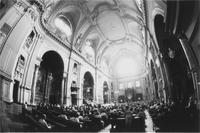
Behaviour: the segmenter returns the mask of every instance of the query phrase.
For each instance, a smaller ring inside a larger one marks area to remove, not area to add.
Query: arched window
[[[74,63],[73,69],[73,73],[76,74],[77,74],[78,70],[78,68],[77,63]]]
[[[63,33],[67,36],[71,36],[72,34],[72,25],[69,20],[68,18],[67,20],[67,18],[63,16],[58,16],[60,17],[56,17],[54,21],[56,27]]]

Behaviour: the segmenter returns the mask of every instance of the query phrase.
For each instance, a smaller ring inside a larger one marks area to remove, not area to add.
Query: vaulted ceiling
[[[66,36],[68,41],[73,44],[74,48],[78,50],[79,52],[84,53],[86,46],[88,47],[88,45],[93,49],[95,54],[93,63],[100,67],[104,66],[109,71],[113,70],[117,61],[122,57],[130,57],[135,60],[142,69],[138,74],[144,73],[145,68],[145,55],[146,51],[145,38],[145,33],[143,25],[144,17],[143,19],[142,5],[141,0],[77,0],[70,0],[50,1],[49,4],[47,0],[46,5],[48,10],[45,14],[47,20],[50,28],[55,32],[57,31],[54,22],[55,18],[62,15],[70,21],[73,34],[70,36]]]

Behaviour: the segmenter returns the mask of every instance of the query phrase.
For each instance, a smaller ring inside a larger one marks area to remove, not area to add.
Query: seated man
[[[39,123],[43,125],[45,127],[49,129],[51,129],[52,128],[50,124],[49,126],[48,123],[46,121],[46,115],[44,113],[39,120]]]

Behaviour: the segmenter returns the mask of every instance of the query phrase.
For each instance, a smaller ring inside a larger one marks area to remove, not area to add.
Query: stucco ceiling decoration
[[[97,32],[93,31],[92,33],[87,36],[87,39],[86,37],[83,45],[88,45],[89,43],[94,50],[95,50],[98,44],[100,40],[100,38]],[[95,51],[95,52],[96,52],[97,51]]]
[[[146,50],[146,46],[140,41],[139,40],[134,38],[130,36],[126,36],[126,38],[121,39],[121,40],[109,42],[102,42],[103,44],[99,45],[102,47],[98,47],[97,60],[97,62],[101,62],[100,61],[103,56],[109,56],[111,54],[115,53],[115,52],[120,50],[121,49],[125,48],[131,51],[133,52],[131,53],[135,53],[142,57],[145,57]]]
[[[110,5],[115,6],[116,5],[116,1],[115,3],[116,0],[85,0],[86,3],[88,8],[89,12],[93,12],[99,8],[101,6],[106,5]]]
[[[112,60],[114,60],[118,58],[117,55],[119,55],[119,53],[123,53],[124,51],[125,55],[130,55],[131,52],[132,58],[143,58],[145,54],[144,49],[138,45],[135,44],[135,45],[130,42],[127,42],[122,45],[119,44],[117,45],[108,46],[106,50],[105,49],[104,53],[102,53],[103,56],[109,58],[111,64]],[[129,54],[127,54],[126,50],[127,51],[128,51]]]
[[[82,53],[83,48],[89,43],[92,49],[94,49],[96,59],[99,66],[103,61],[111,70],[114,65],[120,56],[133,58],[138,64],[142,69],[142,65],[144,66],[145,62],[145,58],[146,48],[144,40],[144,35],[142,34],[141,23],[143,15],[141,11],[138,7],[138,3],[134,0],[82,0],[80,3],[80,0],[63,0],[57,3],[51,15],[52,21],[56,16],[61,15],[65,16],[70,19],[73,26],[73,31],[72,42],[77,50]]]

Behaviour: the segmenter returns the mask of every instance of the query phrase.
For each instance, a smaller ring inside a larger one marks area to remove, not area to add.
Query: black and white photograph
[[[0,132],[86,132],[97,133],[140,132],[151,133],[174,132],[200,132],[200,0],[0,0]]]

